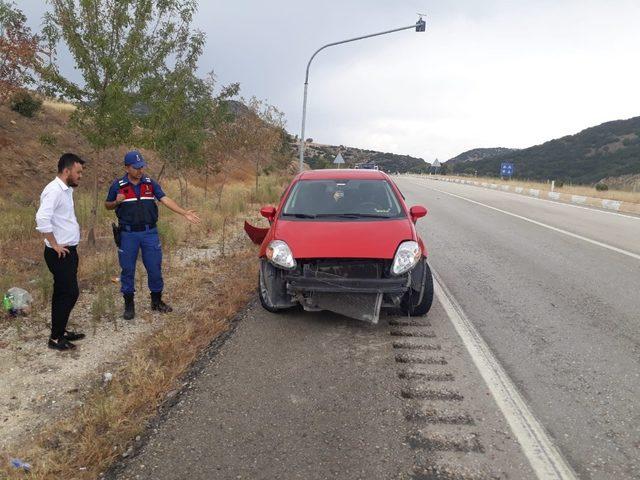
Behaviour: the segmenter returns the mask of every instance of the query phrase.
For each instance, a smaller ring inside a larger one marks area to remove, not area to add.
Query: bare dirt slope
[[[0,105],[0,159],[5,167],[0,178],[0,192],[4,193],[9,191],[20,199],[30,199],[39,194],[45,180],[53,177],[56,172],[56,165],[60,154],[68,151],[78,154],[89,162],[90,172],[95,168],[97,172],[99,185],[104,186],[122,172],[122,159],[128,148],[124,146],[106,150],[99,158],[85,139],[68,125],[71,110],[69,106],[45,103],[41,111],[33,118],[27,118],[11,110],[5,105]],[[155,155],[151,151],[142,150],[152,172],[159,170]]]

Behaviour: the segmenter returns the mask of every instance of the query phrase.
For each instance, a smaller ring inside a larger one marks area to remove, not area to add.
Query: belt
[[[77,245],[65,245],[64,248],[66,248],[71,251],[72,251],[77,249]],[[53,250],[53,248],[46,245],[45,246],[46,248],[52,250]]]
[[[131,232],[140,232],[155,229],[157,226],[157,224],[137,225],[128,225],[120,224],[119,226],[121,230]]]

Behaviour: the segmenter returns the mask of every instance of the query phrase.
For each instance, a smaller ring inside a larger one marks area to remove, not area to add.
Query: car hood
[[[274,226],[273,236],[268,239],[279,239],[285,241],[291,248],[294,258],[369,258],[392,259],[400,242],[407,240],[416,240],[413,226],[408,219],[375,221],[335,222],[299,221],[285,221],[280,219]]]

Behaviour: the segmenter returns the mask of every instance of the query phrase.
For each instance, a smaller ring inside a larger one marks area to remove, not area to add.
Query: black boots
[[[126,320],[130,320],[135,317],[134,294],[124,294],[125,309],[122,317]]]
[[[151,304],[152,310],[157,311],[164,313],[172,312],[172,307],[171,307],[162,301],[162,292],[151,292]]]
[[[151,307],[153,311],[158,311],[162,313],[172,312],[172,308],[168,305],[162,301],[162,292],[151,292]],[[129,320],[134,319],[135,315],[134,294],[125,294],[124,296],[125,308],[123,316],[124,320]]]

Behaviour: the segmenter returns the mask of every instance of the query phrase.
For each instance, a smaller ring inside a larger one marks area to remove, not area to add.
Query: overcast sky
[[[207,33],[208,42],[200,63],[201,74],[213,70],[221,83],[241,82],[242,96],[255,96],[267,100],[285,112],[289,132],[300,134],[305,64],[318,47],[330,42],[413,24],[417,19],[416,12],[426,13],[427,31],[420,34],[410,30],[329,48],[320,53],[311,65],[306,135],[316,142],[347,145],[421,157],[428,161],[448,159],[468,149],[479,147],[527,147],[607,121],[640,115],[640,0],[522,0],[398,1],[366,0],[340,1],[273,0],[269,2],[253,0],[201,0],[195,26]],[[42,0],[17,0],[36,28],[43,4]],[[70,59],[62,59],[66,69],[71,70]]]

